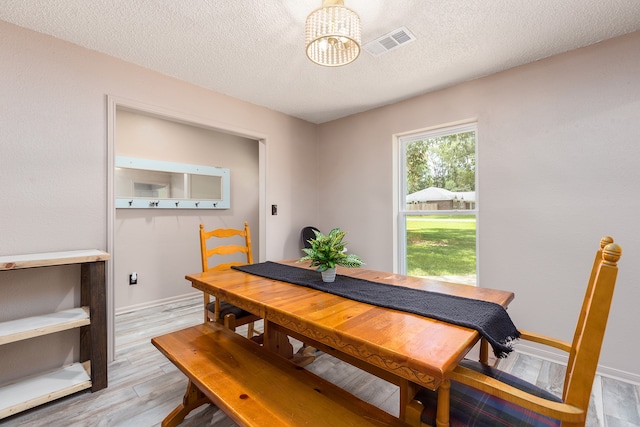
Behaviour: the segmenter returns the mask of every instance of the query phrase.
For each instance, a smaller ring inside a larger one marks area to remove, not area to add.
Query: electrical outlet
[[[137,283],[138,278],[137,273],[134,272],[129,275],[129,285],[136,285]]]

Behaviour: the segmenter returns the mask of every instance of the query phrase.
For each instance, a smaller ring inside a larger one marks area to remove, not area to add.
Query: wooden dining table
[[[193,287],[246,310],[264,319],[264,347],[288,358],[293,358],[293,348],[288,337],[292,337],[399,386],[400,390],[399,418],[405,419],[408,405],[422,387],[438,391],[440,399],[437,416],[437,426],[447,426],[449,421],[448,406],[449,374],[481,338],[479,331],[418,315],[356,301],[329,293],[282,281],[262,277],[235,270],[228,270],[186,275]],[[349,269],[338,267],[338,274],[364,279],[369,281],[492,302],[507,307],[515,295],[511,292],[359,268]],[[287,259],[278,263],[300,267],[306,266]]]

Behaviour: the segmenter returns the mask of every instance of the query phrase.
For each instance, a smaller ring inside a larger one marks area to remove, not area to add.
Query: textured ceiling
[[[0,19],[83,46],[234,97],[316,123],[321,123],[391,103],[591,44],[640,29],[640,0],[634,0],[363,0],[345,0],[345,4],[361,16],[363,45],[401,26],[407,27],[418,40],[375,58],[363,50],[356,62],[343,67],[328,68],[315,65],[306,58],[304,51],[304,22],[309,12],[321,5],[321,0],[185,0],[0,0]]]

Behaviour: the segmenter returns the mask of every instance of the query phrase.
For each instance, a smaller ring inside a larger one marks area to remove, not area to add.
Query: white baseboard
[[[568,356],[567,356],[524,344],[521,342],[516,345],[515,351],[524,354],[536,357],[566,366],[568,362]],[[623,371],[613,368],[601,365],[598,365],[597,374],[602,376],[611,378],[638,385],[640,385],[640,375],[634,373]]]
[[[115,311],[115,315],[127,313],[143,309],[155,307],[161,305],[173,303],[182,301],[198,297],[202,298],[202,292],[197,291],[190,293],[181,295],[157,300],[147,302],[123,307],[117,308]]]

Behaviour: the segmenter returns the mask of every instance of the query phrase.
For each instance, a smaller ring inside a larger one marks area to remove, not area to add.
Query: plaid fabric
[[[452,381],[451,386],[450,423],[451,427],[465,427],[470,426],[481,427],[485,426],[524,427],[533,426],[537,427],[560,426],[560,421],[543,416],[471,387]],[[563,402],[558,397],[540,388],[526,382],[512,375],[476,362],[466,360],[461,362],[461,366],[481,372],[519,389],[552,401]],[[422,415],[422,422],[435,426],[435,421],[437,402],[437,392],[423,390],[415,398],[422,402],[425,408]]]

